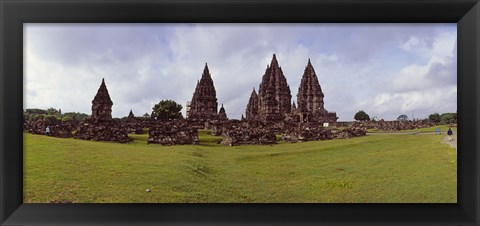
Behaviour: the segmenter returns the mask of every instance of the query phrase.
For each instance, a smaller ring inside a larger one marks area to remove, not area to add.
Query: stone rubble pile
[[[333,138],[338,139],[352,138],[355,137],[366,136],[366,130],[365,128],[357,127],[350,127],[342,130],[334,131],[333,132]]]
[[[127,129],[119,123],[115,121],[96,122],[87,121],[79,126],[77,131],[74,136],[74,138],[86,140],[101,141],[108,141],[113,142],[126,143],[130,141],[128,134]]]
[[[352,126],[365,128],[366,129],[375,129],[387,131],[396,131],[407,130],[416,129],[435,126],[435,123],[431,122],[428,120],[403,121],[387,121],[382,120],[378,121],[355,122],[354,122]]]
[[[46,127],[48,126],[50,129],[50,135],[55,137],[62,138],[67,138],[73,136],[72,132],[73,132],[78,124],[78,121],[68,121],[62,122],[58,121],[54,122],[49,122],[43,118],[35,120],[25,120],[24,122],[23,131],[34,134],[39,134],[46,135]]]
[[[361,127],[349,127],[342,130],[331,130],[319,125],[316,123],[303,123],[296,126],[288,125],[285,129],[282,134],[282,140],[285,142],[291,142],[289,143],[321,140],[340,139],[364,136],[366,135],[366,129]]]
[[[297,142],[301,142],[319,140],[328,140],[333,138],[333,134],[331,131],[324,128],[320,126],[315,125],[311,123],[305,123],[303,124],[299,124],[293,127],[291,125],[285,129],[282,134],[282,140],[285,142],[290,142],[292,143]]]
[[[182,120],[175,120],[173,121],[160,122],[149,128],[149,137],[147,141],[149,144],[152,143],[160,144],[165,146],[178,145],[189,145],[198,144],[199,141],[198,136],[198,130],[194,127],[190,126],[186,121]]]
[[[227,146],[250,145],[270,145],[276,143],[276,138],[275,133],[268,128],[260,125],[253,125],[248,123],[244,123],[237,121],[225,124],[222,130],[222,138],[221,144]]]

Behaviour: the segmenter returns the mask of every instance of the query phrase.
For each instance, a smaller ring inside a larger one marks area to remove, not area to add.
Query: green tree
[[[25,112],[27,114],[47,114],[47,111],[42,109],[41,109],[31,108],[33,109],[26,109]]]
[[[437,113],[433,113],[435,114],[430,114],[429,116],[429,120],[432,122],[436,123],[440,123],[441,119],[441,116]]]
[[[67,117],[67,120],[70,119],[72,120],[83,121],[89,117],[89,115],[83,113],[75,112],[67,112],[63,114],[62,115],[63,118]]]
[[[442,124],[445,124],[456,123],[456,113],[442,113],[444,114],[440,115]]]
[[[362,110],[361,110],[354,115],[354,119],[358,121],[366,121],[370,120],[370,118],[368,114],[366,112]]]
[[[408,120],[408,116],[404,114],[403,114],[397,117],[398,122],[399,121],[407,121]]]
[[[181,111],[182,109],[182,105],[176,103],[175,101],[171,100],[163,100],[156,104],[153,108],[152,117],[154,117],[158,120],[159,120],[179,119],[183,118]]]
[[[49,115],[57,115],[57,116],[61,115],[61,112],[58,110],[54,108],[49,108],[46,110],[48,116]]]

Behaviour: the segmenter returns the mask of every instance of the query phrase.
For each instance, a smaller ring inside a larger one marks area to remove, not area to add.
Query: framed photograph
[[[0,158],[1,164],[0,221],[2,225],[55,224],[160,224],[214,225],[235,224],[430,224],[479,225],[479,113],[478,105],[480,34],[480,6],[478,1],[254,1],[39,1],[1,1],[1,45]]]

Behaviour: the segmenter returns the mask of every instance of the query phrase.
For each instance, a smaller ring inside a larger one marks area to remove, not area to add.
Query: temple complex
[[[205,66],[201,79],[197,83],[191,102],[187,105],[187,118],[197,120],[211,120],[217,118],[217,108],[218,106],[215,88],[207,64]]]
[[[336,113],[332,112],[328,112],[324,107],[324,96],[316,74],[314,69],[309,59],[303,75],[301,81],[298,91],[297,97],[298,108],[295,113],[300,115],[300,121],[305,122],[309,121],[322,122],[336,122],[337,118]]]
[[[182,118],[168,121],[161,121],[145,117],[135,117],[131,109],[126,118],[118,119],[112,119],[112,108],[113,104],[106,86],[104,78],[92,102],[92,113],[91,117],[82,122],[62,123],[40,120],[32,122],[24,122],[24,129],[33,133],[43,133],[46,126],[51,126],[52,135],[58,137],[73,137],[79,139],[99,141],[110,141],[124,143],[131,142],[128,133],[144,134],[147,127],[149,136],[147,143],[166,145],[193,144],[199,144],[198,129],[209,129],[213,135],[223,137],[221,144],[229,146],[252,144],[259,144],[268,145],[277,143],[277,135],[281,134],[284,141],[291,142],[344,138],[366,135],[364,126],[356,126],[340,131],[327,129],[325,123],[335,122],[334,127],[338,125],[336,113],[327,111],[324,106],[324,94],[312,64],[309,59],[302,76],[297,95],[297,100],[292,102],[292,95],[286,78],[274,54],[263,75],[258,92],[253,87],[246,109],[245,116],[241,115],[241,120],[228,119],[224,105],[217,112],[218,104],[214,84],[207,64],[206,63],[201,77],[198,81],[191,100],[187,105],[187,120]]]
[[[269,122],[281,120],[285,119],[285,115],[291,112],[291,95],[290,88],[285,77],[281,68],[276,58],[276,54],[273,54],[273,57],[269,66],[268,64],[266,70],[262,78],[262,81],[259,87],[258,100],[258,114],[257,118],[262,121]]]
[[[92,101],[92,114],[91,118],[92,120],[97,122],[102,121],[108,121],[112,119],[112,107],[113,103],[109,95],[104,79],[102,77],[102,82],[97,92],[97,93]]]

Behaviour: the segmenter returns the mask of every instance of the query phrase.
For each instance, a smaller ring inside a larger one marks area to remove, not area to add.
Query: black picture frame
[[[291,225],[314,224],[371,224],[470,225],[479,225],[479,189],[479,136],[480,16],[480,0],[301,0],[297,1],[265,0],[261,1],[217,0],[159,0],[121,1],[99,0],[68,1],[48,0],[0,0],[0,68],[1,72],[0,83],[0,225],[62,225],[66,224],[89,225],[124,224],[147,225],[265,225],[282,224]],[[458,42],[458,204],[453,204],[23,204],[23,157],[22,152],[23,138],[22,134],[23,88],[23,23],[38,23],[124,23],[177,22],[266,23],[308,23],[312,22],[361,23],[457,23]]]

